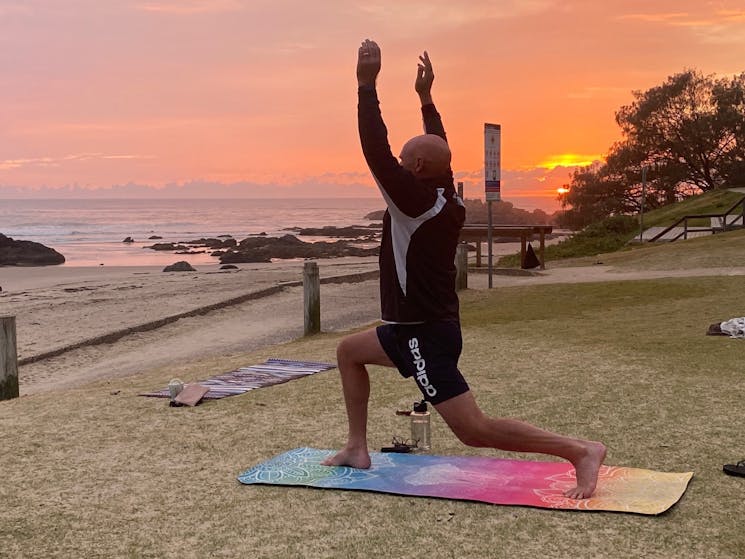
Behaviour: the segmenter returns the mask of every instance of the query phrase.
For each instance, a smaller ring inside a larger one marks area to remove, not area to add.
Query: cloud
[[[563,154],[553,154],[549,156],[536,167],[552,170],[558,167],[571,168],[591,165],[593,163],[602,159],[601,154],[582,154],[567,153]]]
[[[5,16],[9,16],[21,14],[30,14],[34,12],[31,7],[21,2],[6,2],[0,7],[0,18]]]
[[[678,27],[719,29],[723,27],[734,27],[745,22],[745,11],[725,10],[720,10],[713,13],[709,12],[700,15],[687,12],[636,13],[620,15],[617,19],[626,20],[632,20],[651,23],[657,23],[669,26]]]
[[[686,12],[669,12],[665,13],[643,13],[625,14],[618,17],[618,19],[625,20],[634,20],[653,23],[663,23],[673,25],[680,25],[685,23],[686,19],[690,17],[690,14]]]
[[[486,0],[473,1],[459,5],[451,0],[436,0],[424,1],[418,0],[403,2],[387,2],[375,1],[358,4],[357,8],[366,15],[395,23],[396,26],[405,28],[410,25],[425,25],[429,28],[434,27],[456,27],[473,22],[482,22],[486,20],[503,19],[529,16],[546,11],[554,7],[556,2],[549,0],[509,0],[497,2]]]
[[[246,7],[238,0],[160,0],[138,4],[136,8],[143,11],[166,14],[183,15],[188,15],[210,13],[219,13],[241,11]]]
[[[0,199],[29,198],[39,199],[64,197],[69,198],[90,198],[142,199],[163,198],[189,199],[276,198],[376,198],[380,197],[378,189],[368,184],[341,184],[320,181],[315,176],[291,183],[279,183],[272,181],[246,181],[224,182],[201,180],[192,180],[181,182],[173,182],[162,185],[135,183],[117,184],[104,187],[87,185],[69,184],[62,186],[24,187],[0,184]],[[385,205],[381,197],[381,208]]]
[[[618,16],[618,20],[636,21],[676,28],[688,29],[697,38],[700,43],[711,44],[741,44],[745,39],[745,11],[739,10],[717,10],[696,14],[685,12],[635,13]]]
[[[571,99],[585,99],[608,98],[614,98],[623,95],[628,95],[629,91],[627,88],[603,86],[588,86],[577,91],[568,93],[567,97]]]
[[[745,10],[722,10],[717,12],[725,21],[732,22],[745,22]]]
[[[152,156],[121,154],[81,153],[55,157],[49,157],[49,156],[32,158],[10,159],[0,161],[0,170],[7,170],[34,167],[57,167],[70,162],[78,162],[94,160],[99,160],[122,159],[126,160],[139,159],[151,159]]]
[[[518,207],[529,209],[541,208],[547,211],[553,211],[559,208],[560,204],[557,198],[557,188],[570,183],[572,172],[579,167],[570,165],[561,165],[550,168],[537,167],[524,169],[503,169],[501,174],[502,190],[502,199],[513,202]],[[455,172],[455,182],[464,182],[465,197],[470,198],[484,198],[484,178],[483,169]]]

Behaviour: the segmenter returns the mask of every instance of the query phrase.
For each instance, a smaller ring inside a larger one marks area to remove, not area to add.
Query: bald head
[[[451,153],[447,142],[439,136],[432,134],[425,134],[410,139],[403,147],[400,154],[401,165],[406,169],[419,178],[434,178],[447,174],[451,160]]]

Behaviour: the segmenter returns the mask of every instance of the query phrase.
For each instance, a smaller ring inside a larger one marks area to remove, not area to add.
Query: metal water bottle
[[[431,448],[431,438],[430,413],[427,408],[427,404],[425,400],[414,403],[413,410],[410,415],[411,423],[411,438],[416,444],[415,451],[425,453],[429,452]]]
[[[182,391],[184,387],[184,383],[180,379],[174,378],[169,382],[168,387],[170,399],[171,402],[174,402],[177,395]]]

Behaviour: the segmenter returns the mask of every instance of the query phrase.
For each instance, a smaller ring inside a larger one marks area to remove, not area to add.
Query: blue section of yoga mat
[[[471,456],[442,456],[419,454],[371,453],[372,465],[370,469],[322,466],[320,462],[336,451],[308,448],[299,448],[287,452],[251,468],[240,474],[237,479],[244,484],[268,484],[369,491],[402,495],[466,500],[505,505],[520,505],[555,509],[609,511],[656,515],[668,510],[682,497],[694,473],[668,473],[636,468],[601,466],[597,488],[592,498],[579,500],[566,498],[563,493],[576,485],[574,469],[568,462],[538,462]]]

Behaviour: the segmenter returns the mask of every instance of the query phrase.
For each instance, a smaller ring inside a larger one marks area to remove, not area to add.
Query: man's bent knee
[[[355,351],[355,343],[351,336],[349,336],[342,339],[337,346],[336,352],[337,362],[340,366],[344,364],[355,363],[355,356],[360,354]]]
[[[383,349],[378,338],[375,329],[365,331],[353,334],[342,339],[337,346],[337,361],[340,366],[349,365],[371,365],[394,366]]]

